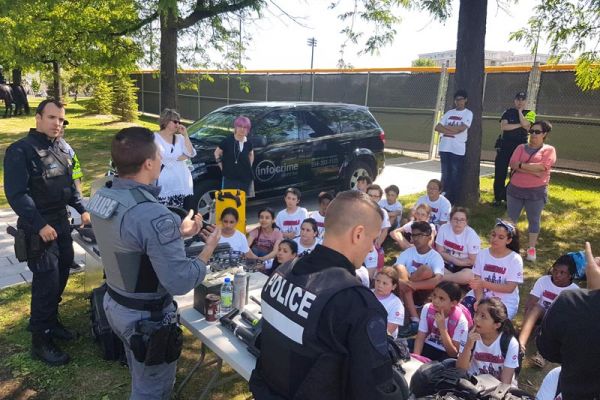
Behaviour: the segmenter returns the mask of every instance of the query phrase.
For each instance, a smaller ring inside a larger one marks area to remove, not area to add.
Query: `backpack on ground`
[[[101,287],[93,289],[90,299],[91,311],[91,317],[92,335],[95,341],[98,343],[104,360],[117,360],[126,364],[123,344],[121,340],[112,330],[108,322],[103,306],[103,302],[104,296],[107,290],[107,286],[105,282]]]

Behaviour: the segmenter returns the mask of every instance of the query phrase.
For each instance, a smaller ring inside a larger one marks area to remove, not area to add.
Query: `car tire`
[[[355,189],[358,177],[363,176],[369,176],[372,180],[374,176],[370,166],[366,162],[360,161],[353,161],[349,166],[347,170],[346,176],[344,182],[343,190],[351,190]]]
[[[216,180],[208,180],[204,181],[201,181],[194,184],[194,198],[196,202],[197,206],[197,210],[203,217],[205,221],[209,219],[210,213],[210,209],[212,202],[214,199],[214,193],[221,188],[220,182]]]

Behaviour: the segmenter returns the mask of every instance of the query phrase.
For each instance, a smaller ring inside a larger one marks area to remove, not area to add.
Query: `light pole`
[[[317,41],[316,38],[312,37],[312,38],[307,39],[307,45],[311,47],[311,70],[313,69],[314,61],[314,49],[317,45]]]

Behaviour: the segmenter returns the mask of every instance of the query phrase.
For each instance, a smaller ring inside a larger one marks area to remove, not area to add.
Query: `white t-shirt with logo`
[[[444,263],[443,259],[439,253],[432,249],[424,254],[419,254],[415,247],[413,246],[402,252],[397,258],[396,265],[405,265],[410,276],[422,265],[428,265],[436,275],[444,275]]]
[[[537,280],[534,285],[530,293],[530,294],[539,298],[538,304],[546,310],[547,310],[561,292],[565,290],[569,290],[580,289],[579,286],[573,283],[565,287],[558,287],[552,282],[551,275],[544,275]]]
[[[393,204],[389,204],[386,199],[383,199],[378,202],[379,206],[389,212],[399,212],[399,214],[397,218],[401,218],[402,214],[403,208],[402,204],[398,201],[394,202]]]
[[[356,269],[356,275],[360,280],[363,285],[364,286],[368,288],[370,287],[370,280],[368,271],[366,267],[364,266],[359,267],[361,268]]]
[[[373,268],[377,268],[378,264],[378,253],[377,249],[373,246],[372,250],[368,253],[363,264],[364,264],[365,267],[369,269]]]
[[[501,333],[494,342],[490,346],[486,346],[482,340],[478,340],[475,345],[472,354],[471,362],[469,370],[469,374],[473,375],[490,374],[500,380],[501,376],[501,372],[504,367],[511,368],[517,368],[519,365],[518,360],[519,344],[516,338],[512,337],[509,343],[505,358],[503,357],[500,344],[502,335]],[[516,385],[516,381],[513,376],[513,384]]]
[[[515,282],[519,284],[523,283],[523,262],[521,256],[512,250],[506,257],[498,258],[491,256],[489,248],[481,251],[477,256],[473,269],[473,273],[479,276],[487,282],[505,284],[508,282]],[[507,293],[498,292],[487,289],[484,289],[484,298],[498,297],[507,308],[509,319],[513,319],[518,310],[519,302],[519,288],[518,284],[514,291]],[[472,289],[466,296],[474,296]]]
[[[319,237],[322,238],[325,230],[324,223],[325,217],[320,214],[318,210],[310,213],[310,218],[314,218],[317,223]]]
[[[428,204],[431,208],[431,213],[430,222],[439,227],[441,220],[446,222],[449,220],[449,216],[451,209],[451,204],[449,200],[442,195],[435,201],[430,200],[426,194],[418,198],[415,207],[421,204]]]
[[[388,315],[387,322],[390,323],[396,324],[399,326],[403,326],[404,322],[404,317],[405,313],[404,306],[401,300],[394,294],[390,293],[387,297],[383,298],[376,297],[386,310]],[[393,337],[396,338],[398,333],[398,327],[392,334]]]
[[[223,234],[219,240],[219,244],[228,243],[233,251],[239,251],[245,254],[250,250],[248,244],[247,238],[239,231],[235,230],[234,234],[230,237],[224,237]]]
[[[433,347],[442,351],[446,351],[442,343],[440,332],[437,326],[437,323],[434,319],[432,331],[429,331],[429,325],[427,321],[427,315],[431,306],[431,303],[427,303],[423,307],[420,318],[418,331],[428,334],[425,340],[426,343]],[[465,344],[468,337],[468,321],[462,312],[451,339],[455,342],[459,342],[459,347],[458,351],[461,352]],[[445,325],[447,329],[449,319],[447,316],[445,319]]]
[[[451,224],[444,224],[439,229],[436,239],[436,244],[440,245],[444,248],[444,252],[460,259],[466,259],[470,255],[479,253],[481,244],[481,240],[475,231],[471,227],[467,226],[461,234],[456,234],[453,230]]]
[[[312,246],[307,247],[303,246],[300,242],[300,237],[298,237],[293,240],[297,243],[298,247],[298,257],[308,254],[313,251],[317,244],[319,244],[319,239],[317,238]]]
[[[294,232],[295,236],[296,237],[300,235],[301,225],[304,220],[308,217],[308,213],[306,209],[302,207],[298,207],[296,211],[292,214],[288,213],[287,209],[281,210],[277,215],[275,221],[276,225],[278,226],[282,233]]]
[[[465,109],[459,111],[454,109],[448,111],[441,117],[440,124],[447,126],[458,126],[462,124],[466,125],[467,129],[455,135],[445,135],[440,132],[440,139],[438,148],[439,152],[449,152],[461,156],[465,154],[466,143],[468,134],[468,129],[473,121],[473,114],[470,110],[465,108]]]

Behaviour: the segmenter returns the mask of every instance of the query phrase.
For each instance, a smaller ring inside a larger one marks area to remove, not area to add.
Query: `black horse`
[[[22,85],[13,84],[9,85],[12,89],[13,98],[15,105],[14,115],[23,115],[23,113],[30,115],[30,108],[25,90]]]
[[[8,85],[4,84],[0,84],[0,100],[3,100],[5,104],[5,109],[4,118],[9,118],[13,114],[14,104],[13,89]]]

